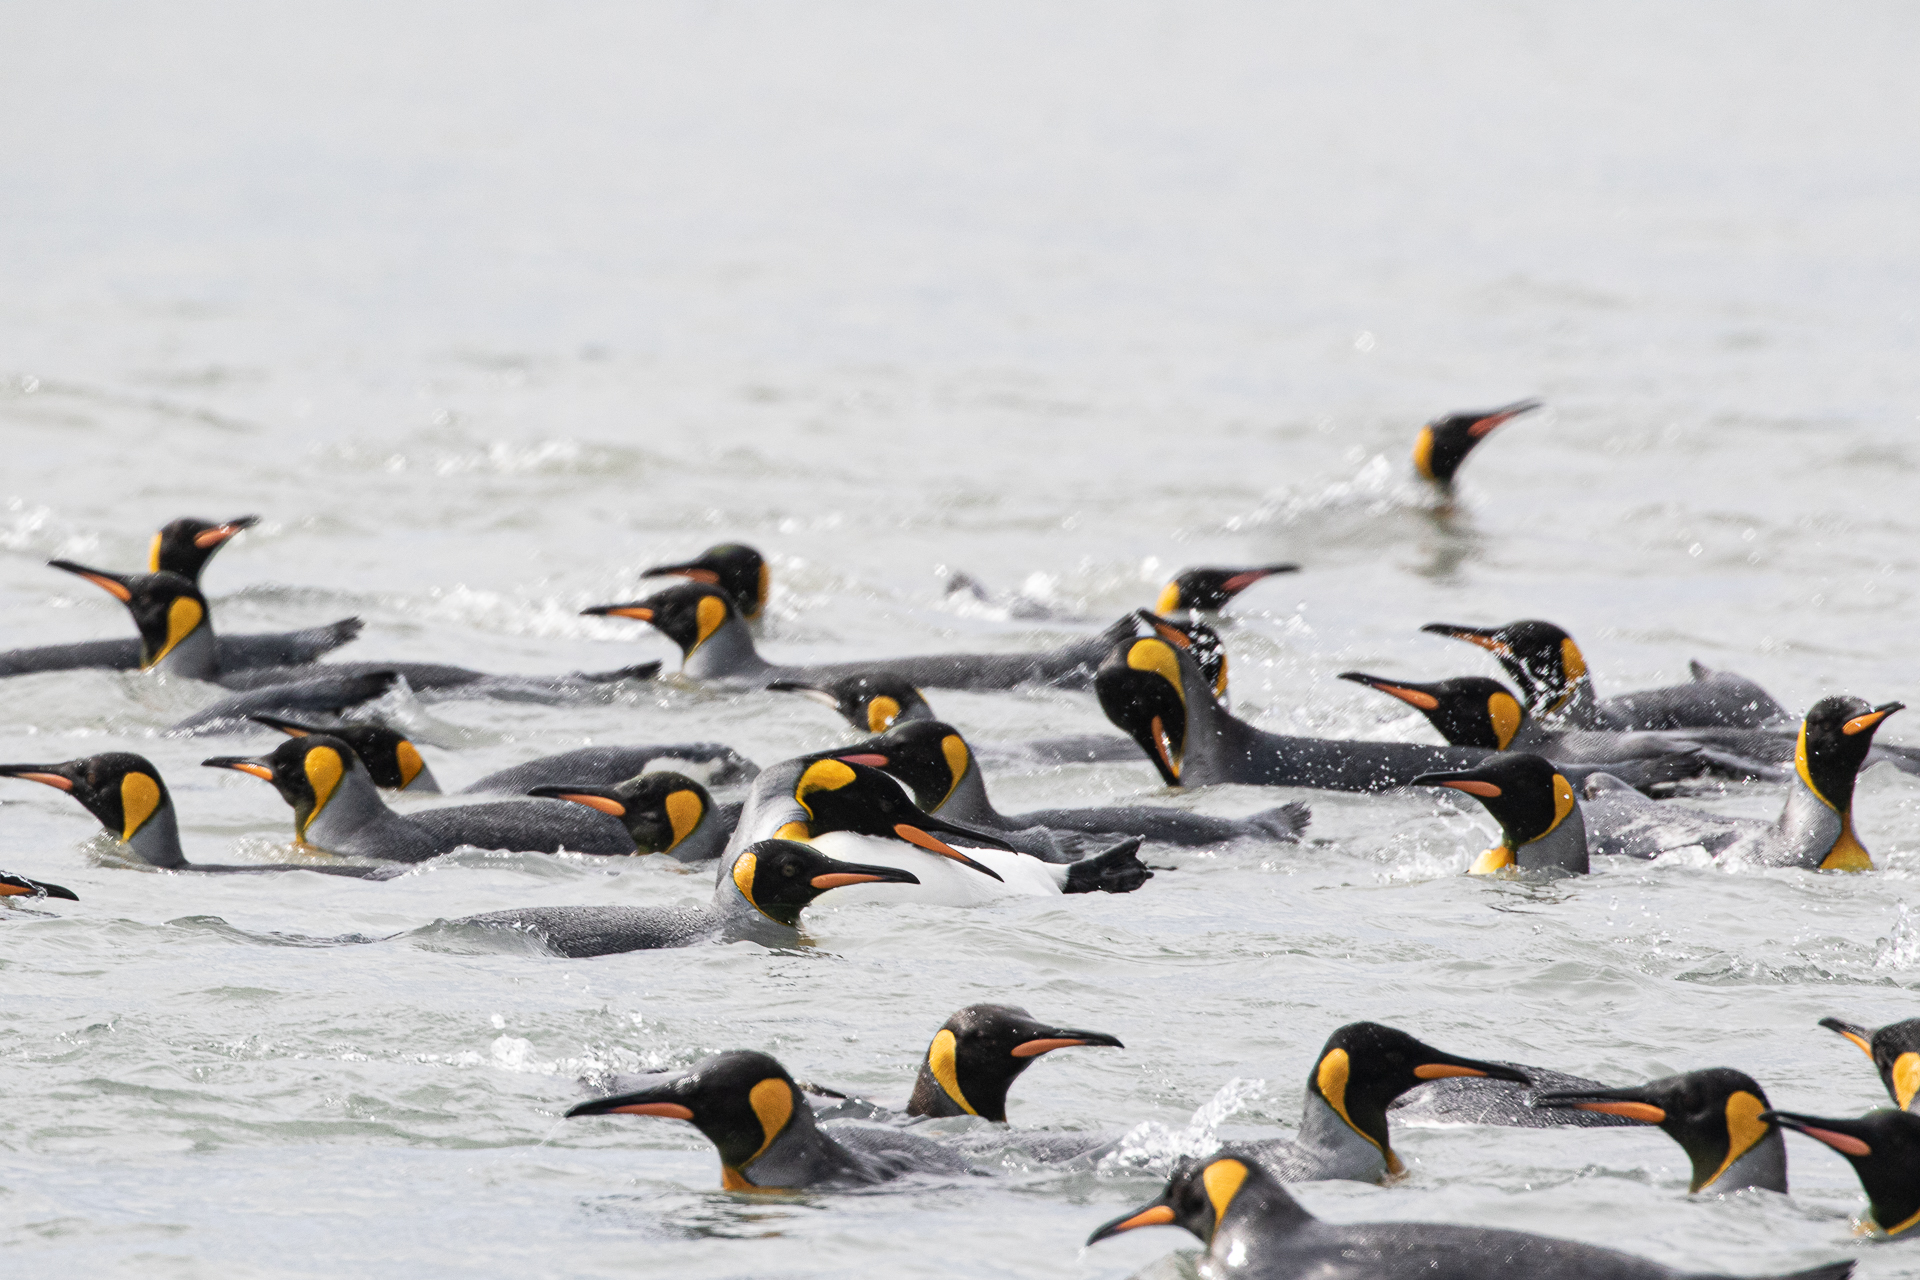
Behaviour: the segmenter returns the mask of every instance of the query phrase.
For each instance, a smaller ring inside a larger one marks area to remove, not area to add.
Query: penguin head
[[[1228,1146],[1208,1156],[1184,1161],[1176,1167],[1159,1198],[1101,1226],[1088,1237],[1087,1245],[1142,1227],[1165,1225],[1182,1227],[1210,1246],[1222,1227],[1249,1220],[1257,1223],[1263,1236],[1275,1236],[1310,1223],[1313,1219],[1254,1157]]]
[[[152,669],[192,637],[211,629],[207,602],[191,579],[168,570],[144,575],[118,575],[65,560],[53,560],[49,565],[85,578],[126,604],[138,629],[142,643],[141,670]]]
[[[1395,680],[1352,671],[1340,673],[1339,678],[1370,687],[1397,699],[1422,712],[1449,745],[1504,751],[1528,718],[1524,706],[1502,683],[1483,677],[1465,677],[1424,684]]]
[[[0,775],[42,783],[68,793],[122,841],[130,841],[154,816],[171,807],[169,792],[153,763],[134,753],[113,752],[48,765],[0,765]]]
[[[41,882],[10,873],[0,873],[0,897],[49,897],[78,901],[77,895],[65,887],[46,882]]]
[[[1276,575],[1297,572],[1298,564],[1284,563],[1264,566],[1235,568],[1207,567],[1190,568],[1180,572],[1165,586],[1154,607],[1154,612],[1164,615],[1182,611],[1213,611],[1221,609],[1237,595],[1260,580]]]
[[[830,757],[812,761],[801,771],[793,787],[793,799],[806,816],[804,820],[788,822],[777,834],[783,838],[804,841],[836,830],[899,840],[954,860],[998,880],[998,874],[950,846],[932,833],[938,832],[961,837],[967,844],[1008,851],[1012,847],[997,836],[936,817],[915,807],[887,775],[871,767]]]
[[[1550,835],[1579,810],[1571,783],[1551,762],[1530,753],[1508,752],[1491,756],[1473,769],[1425,774],[1412,779],[1412,785],[1438,786],[1461,791],[1479,800],[1502,829],[1502,844],[1482,855],[1470,870],[1475,874],[1484,874],[1521,863],[1521,849]]]
[[[1530,708],[1537,714],[1550,714],[1561,709],[1583,683],[1590,684],[1587,664],[1577,644],[1559,626],[1539,620],[1523,620],[1495,628],[1479,628],[1443,623],[1426,624],[1421,631],[1462,640],[1489,651],[1518,685]]]
[[[267,755],[256,757],[216,757],[202,761],[204,767],[223,768],[247,773],[271,782],[282,797],[294,809],[296,837],[303,840],[310,825],[334,798],[345,779],[356,774],[368,785],[372,785],[366,767],[347,743],[329,734],[319,733],[289,739]]]
[[[438,790],[417,747],[400,732],[382,723],[353,723],[324,727],[270,715],[252,715],[249,719],[297,738],[323,733],[344,742],[363,763],[376,786],[387,790]]]
[[[754,843],[738,855],[730,873],[736,887],[749,904],[777,923],[796,928],[800,911],[828,890],[860,883],[921,883],[912,873],[897,868],[845,862],[831,858],[810,845],[787,839],[770,839]]]
[[[1179,787],[1187,727],[1186,695],[1181,665],[1185,651],[1158,636],[1128,639],[1115,646],[1095,673],[1095,691],[1102,708],[1110,720],[1138,743],[1154,763],[1167,786]]]
[[[1223,640],[1211,626],[1190,615],[1184,619],[1165,617],[1146,610],[1136,610],[1134,616],[1136,627],[1135,634],[1143,637],[1156,635],[1185,652],[1198,668],[1217,699],[1225,700],[1228,688],[1228,660]]]
[[[907,1115],[976,1115],[993,1122],[1005,1122],[1006,1095],[1013,1081],[1039,1056],[1061,1048],[1085,1046],[1124,1047],[1119,1039],[1106,1033],[1057,1027],[1034,1020],[1023,1008],[995,1004],[975,1004],[953,1014],[936,1033],[923,1057]]]
[[[1873,708],[1865,700],[1844,696],[1827,696],[1814,704],[1804,719],[1796,749],[1795,766],[1801,781],[1828,806],[1843,815],[1850,810],[1856,777],[1868,754],[1878,725],[1888,716],[1904,708],[1902,703],[1892,702]]]
[[[906,786],[912,792],[917,806],[929,812],[937,812],[958,787],[973,763],[972,751],[957,730],[940,720],[924,720],[900,724],[883,734],[858,744],[850,752],[839,755],[840,760],[882,770]]]
[[[205,565],[226,542],[239,533],[258,524],[259,516],[247,515],[223,522],[212,522],[194,518],[179,518],[165,525],[155,534],[150,549],[148,569],[150,573],[173,572],[197,583]]]
[[[706,1056],[686,1071],[670,1075],[642,1090],[583,1102],[566,1111],[566,1117],[621,1114],[645,1115],[690,1121],[717,1149],[723,1164],[723,1186],[730,1191],[762,1189],[749,1179],[750,1166],[784,1133],[796,1126],[812,1130],[812,1112],[785,1068],[769,1055],[753,1051],[734,1051]]]
[[[1920,1018],[1909,1019],[1887,1025],[1870,1032],[1864,1027],[1829,1017],[1821,1020],[1819,1025],[1840,1034],[1861,1049],[1873,1062],[1889,1094],[1901,1110],[1910,1110],[1916,1097],[1920,1095]]]
[[[1537,1105],[1557,1109],[1575,1109],[1611,1115],[1659,1127],[1684,1149],[1692,1164],[1691,1193],[1707,1189],[1739,1159],[1777,1131],[1777,1125],[1763,1117],[1770,1107],[1763,1089],[1749,1075],[1733,1069],[1717,1068],[1683,1073],[1627,1088],[1543,1093],[1536,1098]]]
[[[742,616],[749,620],[757,620],[761,615],[767,600],[770,583],[770,570],[764,558],[754,549],[743,544],[720,544],[708,548],[694,559],[677,564],[655,566],[644,571],[641,577],[680,576],[698,582],[718,587],[729,596]]]
[[[1873,1221],[1887,1236],[1898,1236],[1920,1224],[1920,1116],[1892,1109],[1877,1109],[1857,1119],[1825,1118],[1789,1112],[1767,1111],[1761,1118],[1811,1137],[1844,1155],[1851,1163],[1867,1195]]]
[[[581,611],[583,615],[625,617],[650,623],[680,647],[685,659],[730,621],[737,621],[739,615],[730,595],[721,588],[703,583],[693,582],[672,587],[640,601],[624,604],[594,606]]]
[[[847,676],[830,682],[818,683],[794,680],[776,680],[767,685],[767,689],[795,692],[834,709],[855,729],[876,734],[884,732],[900,722],[935,718],[933,710],[918,690],[907,680],[891,673],[877,672]]]
[[[1391,1172],[1398,1173],[1402,1166],[1390,1149],[1386,1111],[1391,1102],[1405,1092],[1431,1080],[1452,1077],[1484,1077],[1528,1085],[1531,1080],[1521,1071],[1501,1064],[1458,1057],[1424,1044],[1405,1032],[1373,1022],[1356,1022],[1337,1029],[1322,1049],[1308,1080],[1308,1094],[1329,1106],[1345,1124],[1381,1151]]]
[[[1541,407],[1541,401],[1523,400],[1492,410],[1451,414],[1431,421],[1421,429],[1416,438],[1413,453],[1413,461],[1416,471],[1425,478],[1443,485],[1448,485],[1470,451],[1491,432],[1511,419]]]
[[[619,818],[634,840],[637,854],[670,852],[688,838],[713,811],[714,805],[709,792],[698,782],[669,770],[642,774],[610,786],[559,784],[545,784],[529,788],[528,795],[569,801]]]

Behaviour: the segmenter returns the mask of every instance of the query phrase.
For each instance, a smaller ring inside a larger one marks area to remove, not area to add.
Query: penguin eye
[[[796,863],[790,859],[783,860],[780,867],[781,873],[784,877],[791,879],[800,873],[800,869]]]

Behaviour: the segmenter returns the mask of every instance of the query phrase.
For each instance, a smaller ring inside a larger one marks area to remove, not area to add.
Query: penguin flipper
[[[135,670],[141,665],[141,642],[136,638],[29,647],[0,652],[0,677],[60,670],[88,669]]]
[[[1283,805],[1251,815],[1245,820],[1248,826],[1271,838],[1287,842],[1297,842],[1311,823],[1311,808],[1303,802],[1290,802]]]
[[[1132,837],[1102,853],[1069,865],[1062,893],[1069,894],[1092,892],[1125,893],[1135,891],[1155,874],[1139,861],[1137,854],[1142,841],[1139,837]]]
[[[217,664],[222,673],[265,667],[302,665],[310,663],[357,638],[364,626],[362,618],[351,616],[322,626],[289,632],[217,636]]]
[[[172,737],[258,728],[249,717],[262,714],[282,715],[321,712],[333,713],[378,698],[391,690],[399,679],[393,671],[367,671],[344,675],[327,674],[320,667],[312,677],[253,689],[230,695],[167,728],[166,735]]]

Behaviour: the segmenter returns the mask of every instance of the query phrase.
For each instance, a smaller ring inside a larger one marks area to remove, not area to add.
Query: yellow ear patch
[[[124,822],[121,840],[130,840],[158,808],[161,801],[161,790],[157,781],[145,773],[129,772],[123,778],[120,788]]]
[[[1223,1219],[1231,1202],[1240,1189],[1248,1175],[1247,1165],[1236,1159],[1227,1158],[1214,1161],[1202,1173],[1202,1182],[1213,1208],[1216,1228]]]
[[[1910,1051],[1900,1055],[1896,1060],[1890,1073],[1897,1101],[1902,1110],[1909,1110],[1916,1094],[1920,1092],[1920,1054]]]
[[[705,806],[695,792],[683,789],[670,793],[663,803],[674,837],[667,851],[677,846],[698,826],[705,813]]]
[[[902,711],[899,702],[893,698],[885,695],[879,695],[870,700],[867,707],[867,719],[870,732],[877,733],[883,732],[893,724]]]
[[[1169,614],[1180,607],[1181,601],[1181,590],[1177,582],[1169,582],[1165,587],[1156,602],[1154,612],[1164,615]]]
[[[307,752],[304,761],[304,771],[314,794],[314,802],[307,821],[318,815],[328,802],[347,770],[345,762],[337,750],[324,745],[315,747]]]
[[[1718,1180],[1738,1158],[1767,1136],[1770,1126],[1759,1118],[1767,1108],[1756,1095],[1743,1089],[1730,1094],[1726,1104],[1725,1113],[1729,1142],[1728,1155],[1713,1175],[1697,1186],[1691,1187],[1690,1191],[1698,1191]]]
[[[750,1164],[766,1151],[791,1119],[794,1107],[792,1087],[786,1082],[777,1078],[767,1078],[756,1084],[749,1092],[748,1099],[751,1107],[763,1127],[764,1139],[759,1149],[744,1164]]]
[[[152,539],[150,546],[148,573],[159,573],[161,566],[161,554],[163,539],[163,534],[156,532]]]
[[[742,853],[735,863],[731,875],[734,884],[745,900],[757,910],[761,910],[754,896],[753,885],[757,870],[757,856],[751,853]]]
[[[712,635],[726,621],[728,611],[726,603],[718,596],[703,596],[696,609],[697,634],[694,645],[688,650],[689,654]]]
[[[1563,775],[1556,772],[1553,777],[1553,786],[1555,814],[1552,824],[1537,839],[1543,838],[1557,828],[1575,808],[1575,799],[1570,782]]]
[[[949,734],[942,739],[941,746],[943,755],[948,766],[951,782],[941,804],[952,795],[967,771],[970,761],[970,753],[963,739],[958,734]],[[936,810],[941,806],[935,806]]]
[[[1416,437],[1412,455],[1413,464],[1417,472],[1425,478],[1431,480],[1436,478],[1432,470],[1431,461],[1435,439],[1435,435],[1431,426],[1424,426]]]
[[[1570,685],[1576,683],[1587,676],[1588,669],[1581,651],[1571,638],[1564,638],[1561,643],[1561,651],[1562,663],[1566,681]]]
[[[943,1028],[935,1036],[928,1050],[927,1061],[930,1071],[950,1100],[970,1115],[979,1114],[963,1094],[957,1078],[957,1039],[950,1030]]]
[[[1129,649],[1127,662],[1130,669],[1158,674],[1170,684],[1184,704],[1184,691],[1178,659],[1174,649],[1164,641],[1145,637],[1135,642]]]
[[[1504,692],[1498,692],[1489,696],[1488,707],[1489,720],[1494,731],[1499,749],[1504,751],[1515,735],[1523,719],[1523,710],[1517,699]]]
[[[402,789],[410,785],[425,767],[425,763],[419,752],[411,742],[403,739],[395,747],[395,757],[399,768]]]
[[[770,566],[763,561],[758,572],[757,593],[750,616],[757,617],[766,603],[770,590]]]
[[[806,806],[806,797],[814,792],[838,790],[853,782],[857,776],[853,768],[842,761],[829,759],[816,762],[804,771],[794,790],[794,796],[811,815],[811,808]]]
[[[1347,1125],[1376,1147],[1381,1146],[1376,1140],[1362,1131],[1352,1121],[1346,1107],[1344,1097],[1350,1074],[1350,1059],[1345,1049],[1335,1048],[1327,1053],[1317,1068],[1315,1081],[1322,1097]]]
[[[151,667],[161,661],[201,624],[205,612],[197,601],[185,596],[175,599],[168,610],[168,626],[167,637],[163,646],[145,665]]]

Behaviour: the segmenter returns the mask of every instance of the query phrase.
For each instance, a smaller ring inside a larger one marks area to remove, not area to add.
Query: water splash
[[[1897,905],[1896,916],[1887,936],[1877,940],[1874,968],[1883,970],[1912,968],[1920,964],[1920,927],[1916,923],[1908,906],[1903,903]]]
[[[1222,1145],[1217,1133],[1219,1126],[1252,1103],[1266,1098],[1267,1086],[1265,1080],[1235,1077],[1222,1086],[1213,1098],[1196,1110],[1186,1126],[1179,1130],[1152,1120],[1142,1123],[1122,1137],[1113,1150],[1101,1159],[1099,1172],[1169,1172],[1180,1160],[1207,1155]]]

